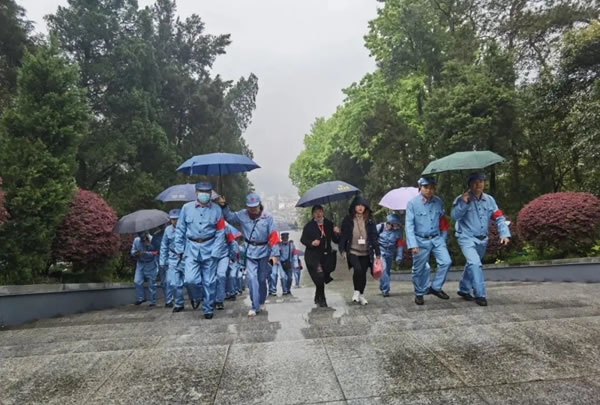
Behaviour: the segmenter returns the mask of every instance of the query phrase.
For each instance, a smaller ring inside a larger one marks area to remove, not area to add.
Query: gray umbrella
[[[310,189],[302,196],[296,205],[298,207],[307,207],[317,205],[330,203],[331,202],[345,200],[360,193],[359,189],[349,184],[342,181],[331,181],[329,182],[322,183]]]
[[[154,209],[148,210],[140,210],[127,215],[121,218],[115,226],[114,231],[123,234],[135,233],[149,230],[169,222],[169,215],[163,211]]]

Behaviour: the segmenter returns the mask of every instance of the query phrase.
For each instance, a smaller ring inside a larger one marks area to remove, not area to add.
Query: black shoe
[[[428,293],[436,296],[441,299],[448,300],[449,298],[449,296],[442,290],[437,291],[430,287]]]
[[[291,292],[285,292],[281,294],[284,296],[291,295]]]
[[[464,299],[464,300],[469,301],[473,301],[474,299],[472,295],[468,293],[465,293],[461,291],[459,291],[456,293]]]
[[[324,282],[326,284],[327,284],[334,280],[328,273],[325,277]]]
[[[191,303],[191,305],[193,309],[197,309],[200,305],[201,301],[196,301],[192,300]]]
[[[391,295],[388,293],[382,292],[383,297],[388,297]]]
[[[184,310],[184,307],[174,307],[172,312],[175,313],[176,313],[180,312]]]
[[[476,297],[475,299],[475,303],[480,306],[487,306],[487,299],[484,297]]]
[[[165,308],[172,308],[174,306],[173,303],[166,303],[165,306]]]
[[[226,298],[225,299],[225,300],[230,301],[236,301],[236,295],[231,295],[233,296],[230,296]]]
[[[327,303],[325,299],[323,299],[319,302],[318,306],[324,308],[328,307]]]
[[[423,296],[415,296],[415,303],[418,305],[424,305],[424,300]]]
[[[207,319],[212,319],[213,317],[213,313],[206,313],[208,314],[204,314],[204,318]]]
[[[275,292],[271,292],[270,291],[269,296],[277,296],[277,293]]]
[[[157,305],[153,303],[151,303],[147,306],[151,307],[155,307]]]
[[[145,300],[140,300],[142,301],[137,301],[133,304],[136,305],[140,305],[145,302],[147,301]]]
[[[216,309],[219,310],[223,310],[224,308],[224,307],[223,303],[216,303],[215,306]]]

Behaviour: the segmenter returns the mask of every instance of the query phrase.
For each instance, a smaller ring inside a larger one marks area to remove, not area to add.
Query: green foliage
[[[599,4],[575,0],[524,1],[516,0],[499,0],[478,2],[449,0],[385,0],[371,24],[365,42],[379,68],[345,90],[347,97],[331,117],[319,119],[323,124],[313,129],[305,141],[305,149],[291,167],[290,176],[301,192],[324,180],[340,179],[351,172],[351,183],[362,189],[366,197],[376,203],[389,189],[413,185],[428,162],[456,151],[493,150],[506,158],[506,162],[489,170],[488,190],[507,214],[516,214],[525,203],[544,193],[567,190],[600,192],[600,170],[597,162],[600,157],[600,59],[600,24],[595,20],[600,14]],[[449,207],[452,200],[464,190],[464,172],[439,175],[437,191]],[[362,170],[352,171],[339,160],[358,167]]]
[[[90,116],[85,101],[85,91],[76,86],[79,80],[78,69],[68,64],[60,54],[55,40],[48,45],[40,47],[34,54],[26,54],[19,74],[17,95],[13,107],[4,112],[1,123],[2,143],[0,150],[0,171],[3,175],[3,185],[6,195],[6,208],[10,217],[0,230],[0,282],[27,282],[46,271],[50,263],[52,245],[56,230],[67,210],[75,189],[74,174],[77,168],[76,155],[78,145],[85,134]]]
[[[210,75],[210,70],[217,56],[223,54],[230,41],[229,35],[214,36],[206,33],[203,21],[195,14],[181,21],[176,15],[175,0],[159,0],[151,7],[139,9],[135,0],[118,1],[106,0],[91,2],[84,0],[70,0],[68,7],[59,7],[56,13],[48,17],[50,29],[58,38],[70,58],[82,67],[81,85],[88,90],[88,99],[95,116],[89,136],[84,139],[78,154],[77,182],[80,187],[98,192],[121,215],[152,205],[154,196],[169,185],[198,180],[179,177],[174,171],[180,163],[194,155],[219,151],[252,155],[241,135],[250,122],[258,89],[257,77],[252,74],[233,83]],[[245,174],[224,178],[224,188],[228,195],[228,200],[241,202],[250,186]]]
[[[11,99],[16,91],[17,81],[17,71],[21,63],[22,58],[26,49],[32,46],[33,41],[30,35],[33,28],[33,23],[25,19],[25,10],[21,7],[13,0],[3,0],[0,4],[0,116],[4,109],[8,106]]]

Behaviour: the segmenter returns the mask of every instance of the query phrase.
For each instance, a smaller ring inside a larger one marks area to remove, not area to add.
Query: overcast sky
[[[248,174],[257,190],[269,193],[297,193],[288,177],[289,166],[303,147],[303,139],[315,118],[332,114],[343,99],[342,89],[359,80],[366,73],[374,69],[374,63],[364,45],[363,37],[368,31],[368,21],[376,16],[377,0],[178,0],[178,13],[182,18],[194,13],[200,15],[206,25],[207,32],[213,34],[231,33],[232,43],[227,49],[227,54],[219,57],[213,71],[228,79],[235,79],[253,72],[259,77],[259,90],[253,123],[244,135],[254,153],[255,160],[262,168]],[[27,11],[28,18],[36,22],[38,31],[46,32],[43,16],[54,12],[58,5],[66,5],[68,0],[17,0]],[[154,0],[139,0],[140,6],[152,4]]]

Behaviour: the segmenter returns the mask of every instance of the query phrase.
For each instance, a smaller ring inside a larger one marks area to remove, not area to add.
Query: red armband
[[[445,215],[443,215],[440,217],[439,226],[441,232],[446,232],[449,228],[450,227],[447,219]]]
[[[276,244],[281,242],[280,241],[279,235],[277,231],[274,231],[270,233],[268,243],[270,248]]]
[[[497,209],[492,215],[492,219],[495,220],[500,217],[504,215],[500,209]]]
[[[219,231],[225,229],[225,222],[224,217],[220,217],[216,225],[216,230]]]

